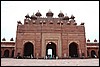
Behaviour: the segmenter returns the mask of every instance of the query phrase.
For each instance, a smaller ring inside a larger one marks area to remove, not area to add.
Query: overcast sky
[[[24,23],[24,19],[26,14],[28,13],[30,16],[34,13],[36,13],[39,9],[40,13],[41,11],[42,17],[46,17],[46,14],[49,10],[50,9],[54,14],[53,18],[54,17],[58,17],[59,12],[61,11],[65,14],[63,15],[66,15],[66,12],[69,17],[73,14],[75,17],[76,22],[79,26],[81,23],[82,22],[86,23],[85,24],[86,39],[90,39],[91,43],[92,41],[93,43],[94,39],[98,39],[96,40],[99,41],[99,1],[1,1],[1,39],[5,37],[6,39],[6,41],[10,41],[10,37],[11,38],[13,37],[15,41],[16,36],[17,22],[19,20],[23,23]]]

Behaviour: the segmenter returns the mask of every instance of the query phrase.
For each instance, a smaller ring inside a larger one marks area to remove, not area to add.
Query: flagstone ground
[[[99,66],[99,59],[20,59],[6,58],[1,58],[1,66]]]

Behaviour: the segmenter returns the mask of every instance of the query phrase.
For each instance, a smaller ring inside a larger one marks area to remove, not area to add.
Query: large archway
[[[78,57],[78,44],[77,44],[74,42],[72,42],[69,46],[69,55],[71,58],[73,57],[77,58],[75,57]]]
[[[9,56],[9,50],[5,50],[4,53],[4,57],[8,58]]]
[[[56,58],[56,44],[52,42],[49,42],[46,47],[46,55],[47,57]]]
[[[97,56],[96,57],[96,53],[93,49],[91,52],[91,56],[92,58],[96,58]]]
[[[24,57],[27,58],[31,58],[31,56],[34,57],[34,47],[32,43],[30,42],[28,42],[24,44]]]

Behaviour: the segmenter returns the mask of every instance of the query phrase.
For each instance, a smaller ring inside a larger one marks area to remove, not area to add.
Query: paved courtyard
[[[1,58],[1,66],[99,66],[99,59],[20,59],[6,58]]]

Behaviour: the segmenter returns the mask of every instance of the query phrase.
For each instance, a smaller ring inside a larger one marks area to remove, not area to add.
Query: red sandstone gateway
[[[48,59],[55,58],[88,58],[90,57],[95,58],[99,57],[99,42],[98,44],[96,39],[94,42],[95,43],[90,43],[89,39],[87,43],[86,44],[85,28],[84,23],[82,23],[79,25],[78,26],[74,19],[75,18],[72,14],[71,17],[65,16],[61,11],[58,15],[58,18],[53,18],[54,13],[53,13],[49,10],[46,14],[47,17],[45,18],[41,17],[42,15],[39,11],[35,14],[31,15],[33,16],[26,15],[24,20],[24,24],[21,23],[21,21],[18,21],[17,29],[16,34],[16,41],[14,42],[1,42],[1,57],[14,57],[21,56],[23,58],[50,58]],[[51,54],[49,54],[49,50],[51,50]]]

